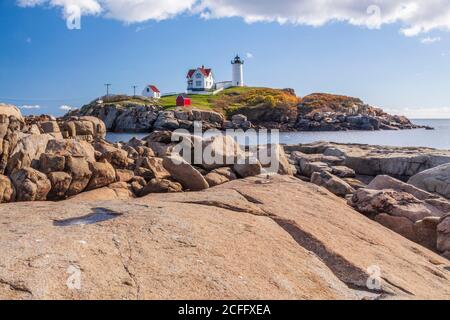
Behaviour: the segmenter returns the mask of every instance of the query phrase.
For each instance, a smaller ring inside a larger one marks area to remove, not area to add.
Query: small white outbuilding
[[[153,85],[149,85],[145,87],[142,93],[142,95],[146,97],[158,99],[161,98],[161,93],[159,89],[155,86]]]

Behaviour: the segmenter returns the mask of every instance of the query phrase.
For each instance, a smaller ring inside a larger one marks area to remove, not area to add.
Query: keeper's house
[[[188,71],[187,77],[187,89],[188,93],[202,92],[206,91],[210,91],[214,89],[215,82],[213,74],[212,69],[207,69],[203,66],[196,69],[192,69]]]

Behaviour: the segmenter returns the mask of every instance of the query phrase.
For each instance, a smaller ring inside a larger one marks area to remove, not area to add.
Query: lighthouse
[[[244,85],[243,72],[243,66],[244,62],[237,54],[236,57],[231,61],[232,67],[232,85],[236,87],[243,87]]]

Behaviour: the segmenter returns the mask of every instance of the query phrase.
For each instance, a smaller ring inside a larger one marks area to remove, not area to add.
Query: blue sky
[[[244,68],[246,85],[281,88],[292,87],[301,96],[315,92],[329,92],[359,97],[368,103],[395,112],[418,118],[450,117],[450,50],[449,35],[445,26],[431,27],[433,23],[400,20],[383,23],[376,30],[356,20],[352,10],[340,23],[325,17],[323,22],[305,21],[285,22],[281,11],[275,18],[263,15],[259,11],[252,15],[241,14],[235,8],[232,14],[223,14],[222,8],[212,8],[200,13],[192,9],[167,14],[151,18],[139,15],[134,11],[128,14],[122,10],[97,13],[86,12],[81,18],[81,30],[69,30],[64,19],[64,7],[54,6],[43,0],[28,0],[40,5],[29,7],[19,6],[15,0],[0,1],[0,101],[22,106],[22,113],[63,115],[62,105],[78,107],[105,93],[104,83],[110,82],[114,93],[132,93],[132,85],[138,85],[141,91],[146,84],[155,84],[164,92],[181,91],[185,90],[185,73],[190,68],[203,65],[213,68],[217,80],[231,80],[231,58],[238,52],[246,60]],[[416,23],[426,29],[415,34],[404,34],[413,31]]]

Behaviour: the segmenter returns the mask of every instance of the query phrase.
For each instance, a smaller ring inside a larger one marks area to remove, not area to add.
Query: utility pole
[[[106,85],[105,83],[106,89],[106,96],[109,96],[109,89],[111,85],[112,87],[112,84],[108,83]]]
[[[134,98],[136,95],[136,89],[138,86],[137,85],[134,85],[132,86],[133,90],[134,93],[133,94]]]

